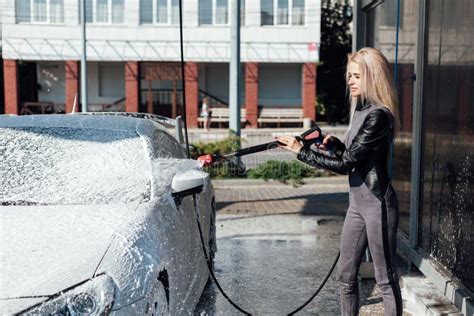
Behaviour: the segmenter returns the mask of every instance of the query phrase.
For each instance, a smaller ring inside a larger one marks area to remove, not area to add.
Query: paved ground
[[[271,182],[257,185],[251,181],[235,181],[230,185],[216,181],[216,198],[218,210],[217,225],[217,242],[218,250],[215,261],[216,275],[225,291],[240,306],[254,315],[285,315],[295,309],[307,300],[317,288],[330,268],[337,253],[344,212],[347,202],[347,194],[346,179],[321,179],[318,184],[313,183],[296,188]],[[303,311],[297,315],[337,315],[339,311],[337,284],[333,275],[320,295]],[[197,315],[241,315],[222,296],[215,285],[211,284],[206,289],[196,310]]]
[[[283,185],[274,181],[258,184],[254,184],[248,181],[243,181],[240,185],[237,180],[231,186],[226,186],[224,182],[219,182],[216,192],[216,201],[219,214],[243,214],[247,215],[290,214],[343,216],[347,207],[348,189],[347,179],[344,177],[335,177],[333,178],[322,178],[312,183],[298,187],[294,187],[290,185]]]
[[[315,179],[308,184],[296,188],[274,182],[248,181],[215,181],[218,212],[217,223],[217,238],[218,251],[215,262],[216,275],[225,291],[240,306],[255,315],[285,315],[306,301],[320,284],[331,265],[339,248],[340,233],[348,201],[346,177]],[[297,315],[340,315],[337,281],[334,272],[321,294],[302,311]],[[197,315],[242,315],[225,300],[214,284],[210,284],[206,289],[196,310]],[[368,280],[361,283],[361,315],[383,315],[381,299],[373,280]]]

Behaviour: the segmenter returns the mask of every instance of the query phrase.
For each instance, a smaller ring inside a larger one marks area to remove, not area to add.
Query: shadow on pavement
[[[260,199],[216,202],[216,206],[219,213],[223,209],[226,214],[239,214],[241,213],[225,210],[226,208],[237,203],[260,203],[265,202],[270,203],[275,203],[287,201],[304,200],[305,204],[296,212],[288,209],[287,211],[275,209],[274,214],[293,214],[297,213],[305,215],[318,215],[322,216],[327,215],[338,215],[343,216],[346,212],[348,204],[348,192],[344,192],[338,193],[309,194],[269,199]],[[264,214],[268,215],[269,213]]]

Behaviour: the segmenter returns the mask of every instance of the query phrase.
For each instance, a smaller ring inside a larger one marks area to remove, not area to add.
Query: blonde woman
[[[282,143],[282,147],[297,154],[298,159],[313,166],[328,169],[335,172],[349,175],[350,192],[349,197],[349,206],[343,227],[340,250],[341,254],[338,269],[338,280],[340,284],[341,315],[358,315],[359,307],[358,272],[366,247],[370,249],[375,269],[375,278],[383,296],[385,315],[402,315],[402,301],[395,264],[396,246],[396,236],[399,218],[398,201],[388,174],[387,165],[390,148],[398,126],[397,98],[387,60],[379,50],[372,48],[363,48],[349,55],[346,76],[351,101],[352,115],[351,124],[343,142],[331,135],[325,137],[322,145],[318,146],[320,151],[305,148],[293,137],[285,136],[277,139]],[[331,146],[337,155],[329,155],[320,153]]]

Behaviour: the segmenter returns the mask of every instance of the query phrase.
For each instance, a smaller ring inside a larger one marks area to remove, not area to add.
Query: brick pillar
[[[4,72],[4,84],[5,106],[5,114],[19,114],[19,77],[17,61],[5,59],[3,62]]]
[[[65,109],[66,113],[72,113],[74,104],[74,100],[76,97],[76,106],[75,111],[76,113],[81,111],[80,108],[79,82],[79,62],[74,60],[65,61],[65,99],[66,97],[65,104],[66,102]]]
[[[139,110],[140,83],[139,66],[139,62],[133,61],[127,61],[125,64],[125,97],[126,95],[125,110],[127,112],[138,112]]]
[[[245,64],[245,100],[246,114],[246,118],[249,123],[251,128],[258,128],[258,121],[257,123],[258,115],[258,63],[250,62]]]
[[[186,62],[185,67],[185,73],[186,95],[185,94],[186,102],[186,122],[188,126],[194,128],[198,127],[198,121],[197,123],[198,113],[199,100],[198,93],[198,64],[194,62]]]
[[[316,68],[316,64],[312,63],[305,63],[302,68],[303,72],[302,87],[302,97],[303,117],[311,119],[312,122],[316,121],[316,110],[315,106],[316,92],[316,75],[317,73]]]

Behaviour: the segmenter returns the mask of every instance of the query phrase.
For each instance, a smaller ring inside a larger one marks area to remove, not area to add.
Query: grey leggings
[[[396,246],[396,235],[399,217],[398,212],[398,203],[396,195],[390,185],[382,202],[376,198],[369,190],[364,183],[358,187],[351,187],[349,208],[344,223],[341,240],[341,255],[338,268],[338,279],[340,286],[341,312],[343,316],[350,315],[358,315],[359,305],[358,272],[365,250],[369,246],[374,265],[376,282],[383,296],[385,315],[402,315],[402,301],[395,264]]]

